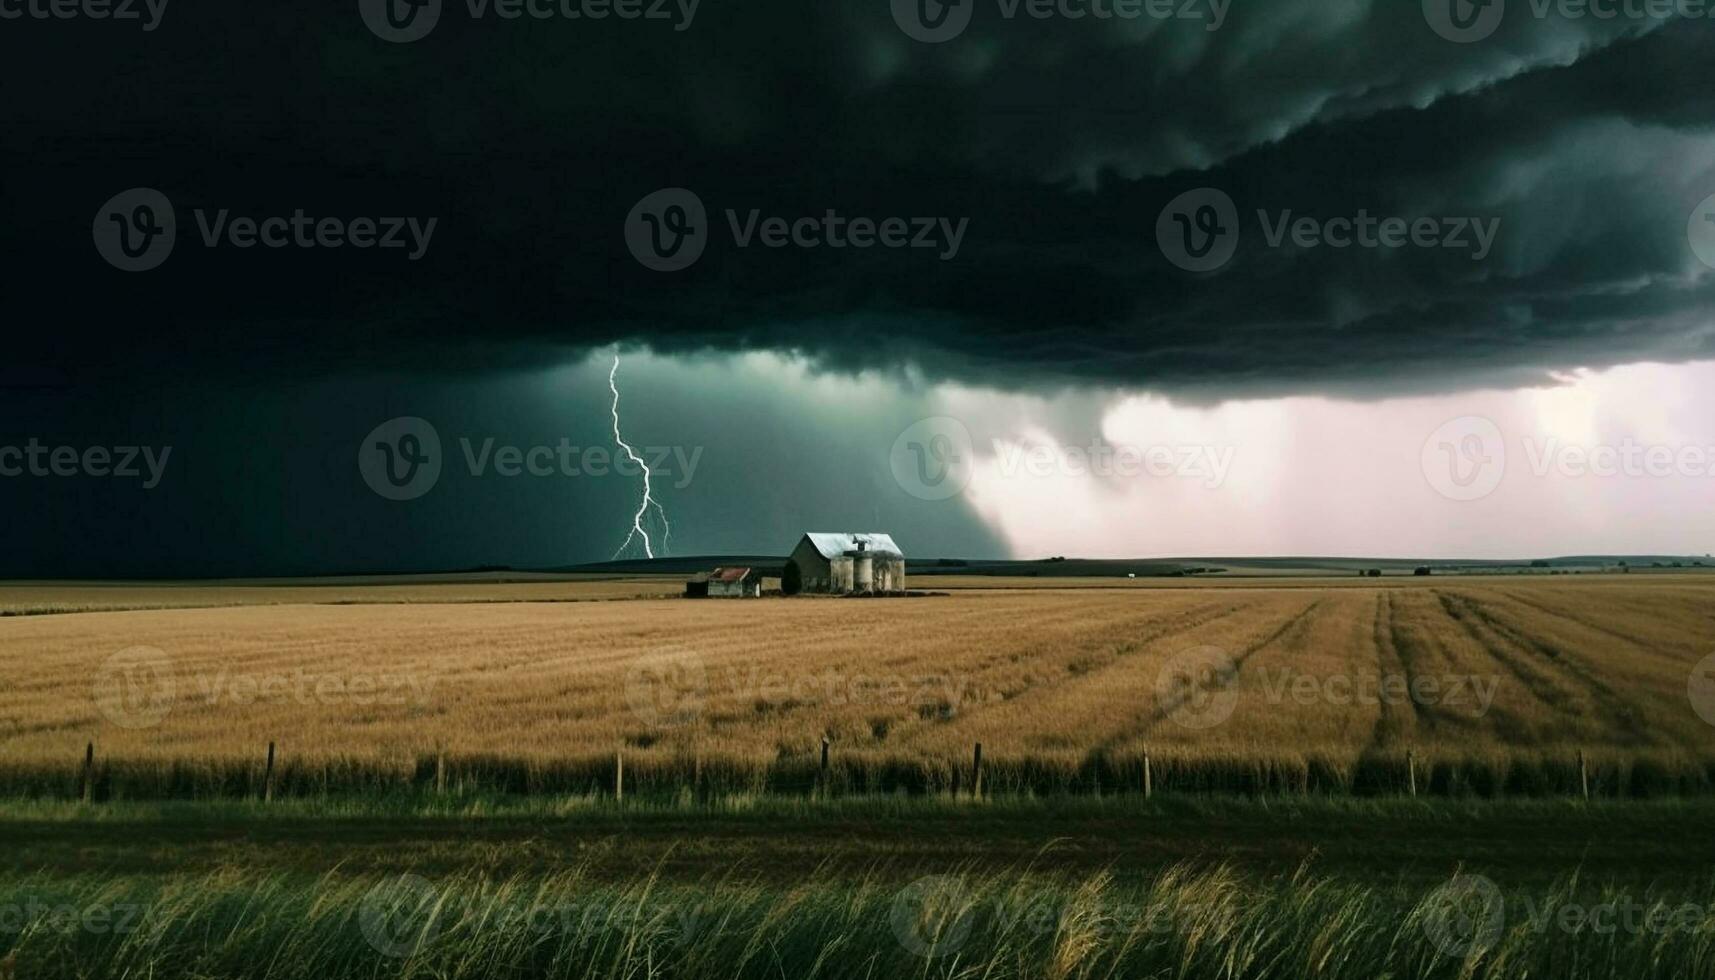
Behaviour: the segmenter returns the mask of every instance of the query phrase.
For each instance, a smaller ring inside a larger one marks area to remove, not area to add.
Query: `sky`
[[[296,9],[171,0],[116,19],[78,4],[0,24],[0,74],[20,96],[0,107],[0,239],[9,351],[0,365],[0,502],[12,514],[0,576],[231,575],[558,565],[636,554],[641,474],[584,452],[617,453],[608,376],[617,355],[622,436],[659,462],[643,527],[667,554],[784,553],[803,529],[889,530],[914,557],[1289,555],[1492,557],[1714,551],[1715,391],[1715,97],[1706,76],[1715,23],[1692,5],[1498,3],[1473,9],[1462,0],[1226,0],[1175,4],[714,0],[633,7],[445,2],[389,21],[381,0]],[[138,477],[111,473],[131,449]]]

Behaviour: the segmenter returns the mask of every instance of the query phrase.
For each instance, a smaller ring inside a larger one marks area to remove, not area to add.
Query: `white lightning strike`
[[[641,538],[646,556],[651,559],[656,558],[648,531],[644,526],[644,520],[650,507],[654,507],[658,514],[663,528],[662,547],[665,553],[670,538],[671,530],[665,511],[652,495],[651,472],[648,466],[622,438],[620,428],[619,403],[620,397],[616,379],[620,358],[616,352],[610,372],[609,384],[612,395],[612,408],[613,434],[616,443],[639,468],[643,477],[643,496],[626,539],[615,553],[613,558],[618,558],[635,539]]]

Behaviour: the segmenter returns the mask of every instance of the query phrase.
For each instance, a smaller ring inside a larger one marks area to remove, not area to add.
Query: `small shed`
[[[762,576],[750,567],[721,567],[715,569],[710,573],[707,583],[707,595],[712,598],[737,598],[760,597],[762,588]]]

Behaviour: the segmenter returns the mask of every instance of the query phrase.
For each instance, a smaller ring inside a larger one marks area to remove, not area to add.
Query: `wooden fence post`
[[[974,748],[972,794],[974,799],[981,799],[983,792],[983,761],[982,742],[976,742]]]
[[[1417,782],[1415,768],[1415,751],[1408,750],[1407,757],[1409,790],[1411,797],[1415,798],[1417,795]]]
[[[264,803],[271,803],[274,793],[276,746],[275,741],[269,741],[264,778],[263,797]]]
[[[616,764],[614,782],[614,789],[616,802],[622,802],[624,793],[623,787],[624,769],[622,752],[616,752]]]
[[[87,743],[81,776],[81,797],[83,802],[88,803],[92,801],[93,793],[93,779],[94,747],[92,741]]]
[[[821,741],[821,747],[820,766],[818,780],[818,788],[821,794],[825,796],[829,793],[830,745],[830,740],[825,734]]]
[[[444,749],[441,743],[437,742],[436,748],[435,771],[434,780],[435,792],[437,796],[444,795],[446,788],[446,773]]]
[[[1152,778],[1152,769],[1150,753],[1146,750],[1143,756],[1143,791],[1146,801],[1152,798],[1153,791]]]
[[[1590,794],[1588,774],[1587,760],[1585,752],[1581,749],[1578,756],[1583,801],[1588,802],[1590,798]]]

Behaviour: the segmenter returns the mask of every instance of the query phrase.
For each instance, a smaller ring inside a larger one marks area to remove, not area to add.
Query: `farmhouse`
[[[718,567],[710,573],[707,583],[707,596],[714,598],[737,598],[760,597],[762,589],[761,576],[750,567]]]
[[[782,586],[786,594],[832,594],[897,593],[905,591],[905,558],[889,534],[880,533],[810,532],[804,535],[791,554],[785,569]]]

